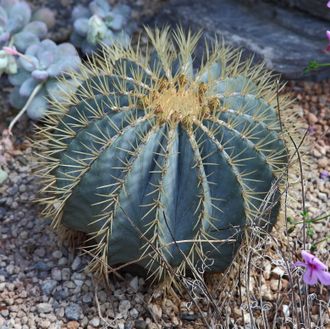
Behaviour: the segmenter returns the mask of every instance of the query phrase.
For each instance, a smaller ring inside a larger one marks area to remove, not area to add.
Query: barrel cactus
[[[149,39],[146,54],[138,48],[117,45],[103,48],[103,55],[97,55],[81,68],[81,73],[71,76],[81,83],[75,93],[63,94],[66,103],[55,103],[48,113],[45,125],[39,128],[36,145],[39,153],[40,175],[44,185],[40,201],[44,204],[44,215],[53,219],[53,226],[84,233],[92,243],[85,248],[94,256],[89,269],[103,274],[117,265],[136,264],[156,279],[162,279],[168,274],[185,274],[202,263],[207,264],[206,271],[222,272],[231,264],[249,225],[257,225],[269,231],[275,223],[279,210],[280,183],[285,174],[289,156],[283,132],[287,117],[279,119],[276,102],[284,109],[288,101],[277,97],[272,75],[261,66],[252,66],[251,61],[241,62],[239,52],[227,48],[217,41],[206,54],[202,63],[195,63],[193,56],[200,34],[185,33],[180,29],[172,32],[168,29],[151,31],[147,29]]]

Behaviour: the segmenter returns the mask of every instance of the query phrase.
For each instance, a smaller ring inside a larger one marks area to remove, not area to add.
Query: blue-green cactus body
[[[164,53],[151,57],[150,62],[134,61],[135,56],[121,48],[122,53],[109,64],[109,58],[101,68],[94,64],[78,89],[66,111],[57,117],[58,123],[50,116],[54,129],[46,147],[54,151],[52,177],[54,184],[52,189],[58,192],[53,201],[58,203],[58,208],[51,212],[55,217],[55,226],[61,224],[73,230],[84,232],[94,237],[96,243],[92,253],[111,266],[134,262],[160,278],[170,267],[183,272],[204,262],[210,264],[206,271],[224,271],[232,262],[248,225],[257,225],[268,230],[275,224],[279,209],[279,180],[285,171],[288,155],[276,109],[263,93],[263,86],[247,74],[247,67],[241,72],[229,65],[222,69],[218,59],[226,60],[225,55],[220,55],[196,73],[189,69],[182,60],[164,60]]]

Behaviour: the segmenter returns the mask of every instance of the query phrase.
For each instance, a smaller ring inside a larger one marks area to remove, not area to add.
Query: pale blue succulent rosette
[[[47,26],[45,22],[39,21],[30,21],[32,16],[31,8],[26,2],[17,0],[0,0],[0,49],[1,49],[5,46],[14,47],[23,54],[29,46],[37,43],[47,35]],[[15,58],[11,55],[7,54],[4,50],[0,50],[0,76],[4,73],[9,74],[15,74],[17,71],[17,64]]]
[[[75,7],[72,14],[73,26],[73,32],[71,36],[71,41],[76,47],[81,49],[85,54],[89,54],[97,50],[100,44],[111,45],[116,42],[127,46],[130,42],[130,35],[132,32],[134,27],[134,23],[130,21],[131,13],[131,9],[128,5],[119,4],[112,7],[106,0],[95,0],[90,3],[88,7],[80,5]]]
[[[78,70],[81,62],[80,58],[77,51],[74,46],[68,43],[64,43],[57,45],[51,40],[47,39],[37,44],[34,44],[27,48],[25,53],[25,57],[20,57],[18,61],[18,69],[16,74],[9,75],[9,80],[11,84],[15,86],[10,95],[10,104],[17,109],[21,109],[25,106],[27,106],[26,112],[29,118],[33,120],[39,120],[44,117],[48,107],[48,103],[47,98],[59,99],[61,92],[61,82],[56,79],[69,71]]]

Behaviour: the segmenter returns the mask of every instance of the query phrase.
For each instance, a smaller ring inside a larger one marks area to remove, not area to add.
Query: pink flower
[[[7,54],[12,55],[19,55],[19,53],[16,49],[15,47],[3,47],[3,49]]]
[[[303,277],[304,282],[309,285],[315,285],[319,281],[324,285],[330,285],[330,274],[327,270],[327,266],[323,263],[315,256],[306,251],[302,250],[301,254],[304,260],[304,262],[298,261],[293,265],[296,266],[301,266],[306,268],[306,270]]]
[[[330,42],[330,31],[327,31],[326,34],[327,37],[329,42]]]
[[[330,1],[328,1],[327,6],[329,9],[330,7]]]
[[[327,30],[326,35],[328,39],[329,44],[328,45],[326,49],[326,51],[330,51],[330,31],[328,31]],[[330,4],[330,1],[329,2]]]

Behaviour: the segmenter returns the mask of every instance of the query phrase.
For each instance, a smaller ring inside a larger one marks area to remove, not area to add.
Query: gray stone
[[[65,257],[63,257],[58,260],[58,265],[61,266],[68,264],[67,263],[67,258]]]
[[[128,300],[122,300],[119,305],[119,312],[125,320],[127,318],[128,312],[131,307],[130,301]]]
[[[50,295],[51,293],[57,285],[58,284],[56,280],[47,280],[42,284],[41,288],[44,294],[46,295]]]
[[[89,324],[94,327],[99,327],[100,323],[100,319],[96,317],[93,318],[93,319],[89,321]]]
[[[38,248],[34,251],[35,255],[40,256],[38,257],[43,258],[45,256],[46,252],[46,251],[45,249],[41,247],[42,248]]]
[[[70,280],[71,272],[69,268],[63,268],[61,272],[63,273],[61,273],[62,275],[62,281],[63,279],[65,281]]]
[[[62,256],[62,252],[59,250],[57,250],[52,253],[53,258],[60,259]]]
[[[11,196],[16,194],[18,191],[18,187],[19,186],[15,185],[9,188],[8,189],[7,191],[8,195],[12,195]]]
[[[60,288],[56,289],[55,290],[53,293],[53,297],[58,301],[64,300],[68,298],[69,296],[69,291],[67,287],[58,287]]]
[[[0,292],[3,292],[4,291],[6,286],[6,282],[1,282],[0,285]]]
[[[130,282],[129,284],[131,288],[135,291],[138,291],[139,286],[139,282],[138,277],[134,277]]]
[[[274,268],[271,272],[272,275],[276,278],[281,278],[285,273],[285,271],[280,267],[278,266]]]
[[[2,207],[0,207],[0,219],[4,218],[5,215],[7,211],[6,208]]]
[[[162,316],[162,311],[161,307],[157,304],[149,304],[148,307],[149,312],[151,313],[153,317],[157,322],[160,321],[160,320]]]
[[[8,317],[9,315],[9,310],[8,309],[4,309],[0,311],[0,314],[4,317]]]
[[[45,319],[41,320],[39,323],[39,327],[43,329],[48,329],[50,327],[51,323],[49,320]]]
[[[143,320],[140,319],[136,320],[134,324],[136,329],[146,329],[147,327],[147,323]]]
[[[107,301],[108,297],[107,293],[103,290],[102,290],[98,292],[98,298],[101,303],[103,303]]]
[[[84,294],[82,297],[82,301],[85,303],[91,303],[92,301],[92,293],[86,293],[88,294]]]
[[[78,304],[72,303],[65,308],[65,315],[68,320],[75,320],[75,321],[79,320],[81,315],[82,315],[82,311],[81,307]]]
[[[78,256],[76,256],[72,263],[71,267],[73,271],[76,271],[78,269],[81,264],[81,258]]]
[[[14,272],[14,268],[15,270],[14,265],[11,264],[7,266],[6,269],[7,273],[10,275],[12,275]]]
[[[57,268],[53,268],[51,272],[52,279],[57,281],[61,281],[62,279],[62,274],[61,270]]]
[[[40,303],[38,304],[37,305],[37,309],[38,313],[50,313],[52,310],[52,308],[51,304],[47,303]]]
[[[22,184],[24,185],[20,185],[19,187],[19,191],[23,193],[24,192],[26,191],[26,185]]]
[[[49,265],[41,261],[37,262],[34,266],[34,270],[35,269],[39,271],[48,271],[49,269]]]
[[[139,313],[137,309],[135,308],[134,308],[130,310],[129,313],[132,318],[135,319],[138,317]]]
[[[304,70],[310,61],[315,60],[322,63],[329,62],[329,56],[321,51],[326,47],[327,43],[325,32],[329,26],[328,22],[321,20],[297,10],[289,9],[285,10],[281,7],[270,3],[261,3],[256,6],[248,6],[233,0],[210,0],[206,1],[194,0],[170,0],[154,21],[154,25],[161,26],[167,24],[174,26],[180,24],[186,29],[198,30],[202,29],[207,40],[212,41],[216,35],[221,41],[222,37],[226,44],[244,49],[243,58],[254,53],[256,62],[265,61],[267,67],[289,79],[322,79],[330,77],[330,68],[325,68],[305,74]],[[197,58],[201,59],[203,43],[202,41],[197,50]]]

